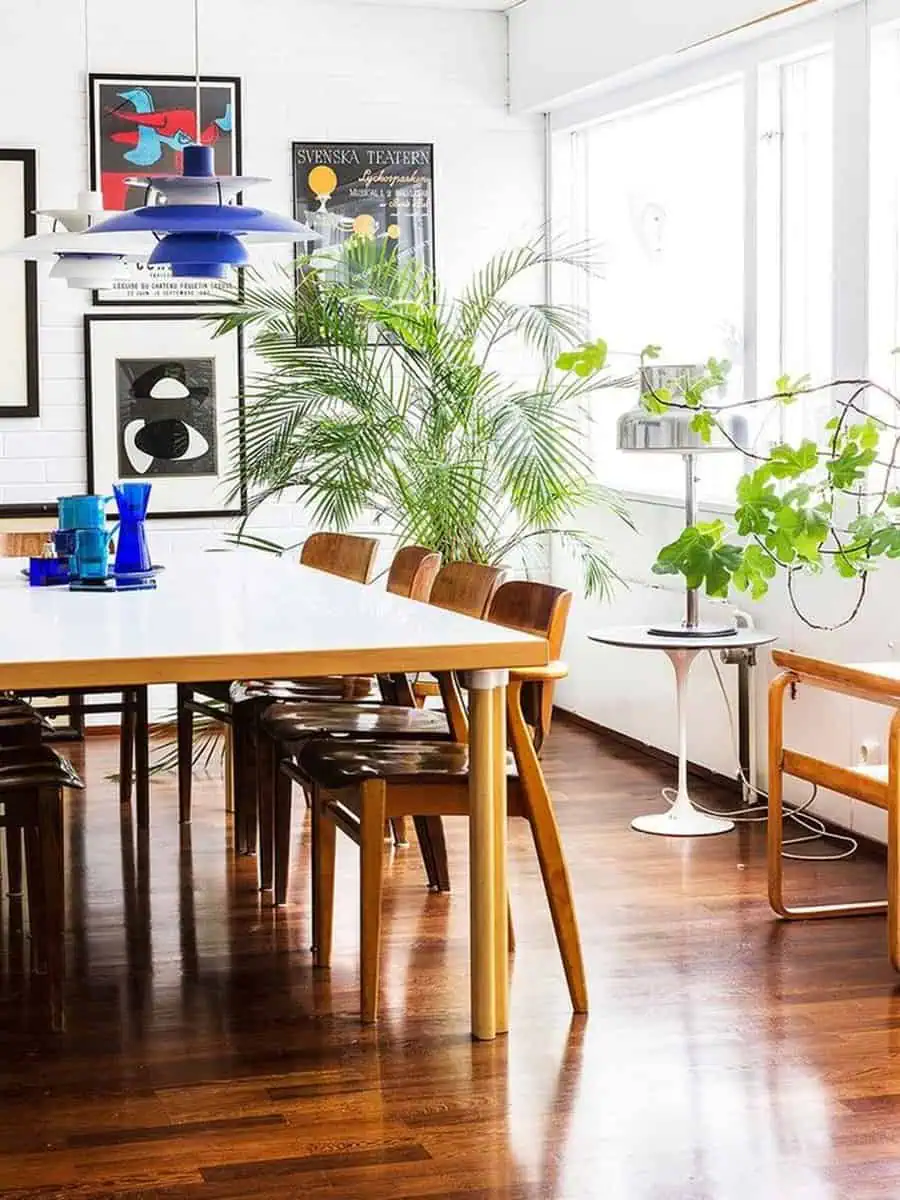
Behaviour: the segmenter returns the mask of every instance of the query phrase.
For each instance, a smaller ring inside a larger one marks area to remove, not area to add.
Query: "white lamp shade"
[[[105,255],[93,256],[82,254],[67,254],[59,257],[49,273],[49,278],[65,281],[69,288],[97,289],[106,288],[121,280],[129,281],[130,277],[124,258]]]

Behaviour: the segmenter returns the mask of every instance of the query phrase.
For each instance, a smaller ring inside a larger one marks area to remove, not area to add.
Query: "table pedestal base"
[[[635,818],[631,824],[631,828],[639,832],[665,836],[684,837],[707,836],[728,832],[735,828],[734,822],[723,818],[711,817],[697,810],[691,801],[687,788],[687,685],[689,673],[697,655],[704,651],[692,648],[666,650],[676,675],[679,743],[678,766],[678,786],[674,803],[668,812]]]
[[[732,831],[735,827],[734,822],[725,819],[711,817],[694,809],[689,800],[689,812],[676,815],[673,811],[634,818],[630,827],[638,832],[666,836],[685,837],[708,836]]]

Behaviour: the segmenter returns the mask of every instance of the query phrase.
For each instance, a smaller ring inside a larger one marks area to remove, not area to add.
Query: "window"
[[[900,110],[900,26],[889,26],[875,31],[872,40],[871,77],[870,297],[869,328],[869,371],[875,380],[896,392],[900,386],[900,356],[893,353],[900,343],[900,143],[897,132],[897,115]]]
[[[613,369],[619,374],[636,368],[635,354],[648,342],[662,345],[665,362],[698,362],[712,355],[732,361],[727,401],[767,393],[781,374],[827,380],[832,372],[832,259],[833,57],[830,47],[816,47],[782,61],[767,61],[760,53],[733,76],[619,112],[556,140],[554,214],[563,227],[584,234],[604,248],[605,272],[578,297],[588,309],[592,334],[609,340]],[[599,393],[592,438],[602,481],[633,493],[682,497],[682,464],[615,451],[615,420],[637,397]],[[811,434],[826,419],[827,397],[792,409],[747,410],[752,448]],[[709,501],[733,502],[735,481],[747,464],[738,454],[702,459],[702,495]]]
[[[662,346],[666,363],[705,361],[711,354],[735,363],[732,386],[739,391],[742,348],[744,175],[743,168],[743,88],[740,81],[731,81],[602,122],[584,133],[585,183],[589,199],[587,236],[603,247],[604,277],[592,281],[587,298],[592,331],[608,340],[617,374],[636,369],[639,351],[650,342]],[[620,412],[635,402],[636,394],[612,397],[607,393],[599,396],[593,442],[603,482],[626,489],[678,495],[683,485],[683,469],[679,460],[651,460],[618,454],[615,449],[615,422]]]

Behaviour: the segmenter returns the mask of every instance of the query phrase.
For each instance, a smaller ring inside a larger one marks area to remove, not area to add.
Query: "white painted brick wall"
[[[535,118],[511,118],[506,111],[506,49],[504,16],[495,13],[352,5],[330,0],[202,0],[202,70],[208,74],[238,75],[242,78],[244,170],[273,181],[253,193],[260,204],[289,213],[291,202],[291,141],[304,139],[430,141],[435,143],[437,264],[442,280],[452,290],[495,249],[534,233],[541,221],[541,131]],[[0,0],[0,110],[4,115],[0,145],[34,147],[38,152],[38,198],[44,206],[69,204],[88,179],[87,101],[80,0]],[[41,418],[0,422],[0,504],[44,501],[85,484],[85,426],[81,320],[90,297],[49,281],[40,267]],[[89,0],[91,71],[191,73],[191,21],[190,0],[157,0],[144,20],[132,14],[117,0]],[[172,548],[214,543],[230,525],[223,521],[154,522],[150,541],[160,562]],[[303,512],[284,504],[253,522],[256,528],[285,543],[301,539]]]

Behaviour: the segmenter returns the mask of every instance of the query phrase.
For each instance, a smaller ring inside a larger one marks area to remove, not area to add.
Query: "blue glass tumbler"
[[[114,570],[117,575],[142,573],[151,570],[151,560],[147,541],[145,521],[152,484],[148,483],[125,483],[112,485],[120,520]]]
[[[105,580],[108,574],[109,562],[109,545],[112,534],[104,529],[78,529],[76,536],[77,577],[83,580]]]

